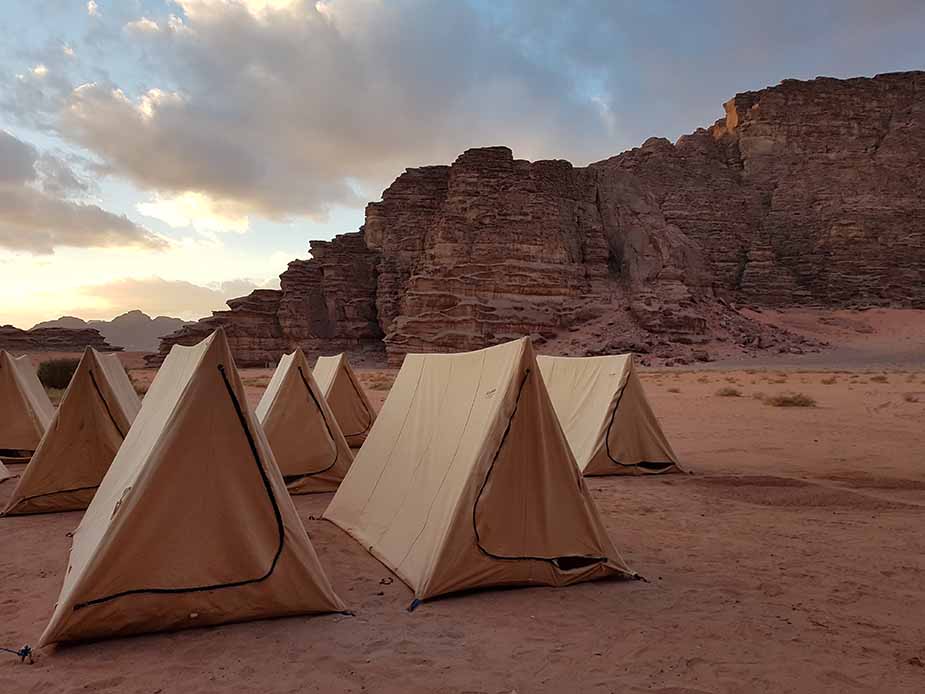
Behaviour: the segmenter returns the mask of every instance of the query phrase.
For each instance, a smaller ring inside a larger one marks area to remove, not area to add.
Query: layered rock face
[[[725,105],[726,117],[673,143],[653,137],[641,147],[581,169],[561,160],[530,162],[514,159],[509,148],[497,147],[468,150],[451,165],[408,169],[383,193],[382,201],[369,204],[361,231],[311,245],[313,260],[294,260],[281,277],[281,291],[261,290],[162,342],[162,354],[172,343],[199,339],[216,325],[225,325],[241,363],[269,362],[296,345],[312,351],[382,349],[394,363],[407,351],[445,351],[477,348],[529,333],[554,342],[583,326],[607,348],[657,352],[716,339],[747,346],[787,348],[787,336],[772,336],[735,311],[735,305],[925,305],[925,182],[921,164],[925,149],[925,73],[913,72],[847,80],[786,81],[777,87],[738,95]]]
[[[81,352],[88,346],[100,351],[110,352],[121,351],[123,347],[115,347],[108,343],[98,330],[90,328],[71,329],[58,327],[38,327],[31,330],[22,330],[11,325],[0,326],[0,348],[16,353],[25,352]]]

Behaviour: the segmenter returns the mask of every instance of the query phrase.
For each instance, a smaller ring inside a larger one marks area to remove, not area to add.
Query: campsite
[[[568,586],[473,590],[429,600],[408,612],[416,593],[343,530],[324,518],[333,493],[295,494],[291,499],[331,586],[349,612],[266,620],[98,641],[37,651],[33,666],[21,665],[15,657],[0,660],[0,689],[28,691],[67,676],[73,691],[211,691],[223,687],[262,692],[268,677],[283,691],[512,691],[530,683],[530,691],[693,691],[792,690],[840,692],[875,682],[879,691],[915,691],[921,676],[923,541],[921,531],[925,486],[918,473],[922,443],[917,395],[925,395],[925,372],[913,367],[812,369],[783,366],[772,368],[719,368],[689,371],[637,369],[638,379],[665,437],[683,466],[684,473],[584,477],[605,531],[627,565],[647,580],[603,579]],[[52,614],[80,511],[1,518],[10,552],[1,577],[6,588],[0,637],[5,643],[36,642]],[[381,411],[397,371],[353,369],[374,411]],[[242,369],[242,385],[250,407],[257,408],[274,370]],[[817,401],[814,408],[775,407],[767,401],[796,389]],[[135,382],[151,378],[151,370],[128,369]],[[6,503],[14,484],[0,484],[0,502]],[[734,388],[739,396],[716,394]]]

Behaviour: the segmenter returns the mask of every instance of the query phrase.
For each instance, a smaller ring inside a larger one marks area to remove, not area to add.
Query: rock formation
[[[39,323],[32,328],[60,327],[72,329],[93,328],[99,331],[109,344],[133,351],[148,352],[157,350],[161,338],[182,328],[188,322],[181,319],[163,316],[152,318],[140,310],[132,310],[116,317],[110,321],[102,320],[92,320],[88,321],[70,316],[64,316],[58,319]]]
[[[925,72],[908,72],[845,80],[786,81],[776,87],[740,94],[725,104],[726,117],[677,141],[653,138],[638,148],[580,169],[562,161],[516,161],[505,146],[468,150],[451,165],[408,169],[368,208],[361,231],[311,244],[312,260],[294,260],[281,277],[281,290],[260,290],[161,342],[162,355],[174,343],[196,341],[218,324],[225,326],[242,364],[269,362],[296,345],[311,351],[382,349],[394,363],[406,352],[472,349],[529,333],[563,351],[578,349],[568,333],[583,330],[588,351],[634,349],[662,357],[702,358],[702,344],[715,340],[747,347],[799,351],[799,339],[756,324],[735,310],[737,305],[770,306],[925,305],[925,183],[921,163],[925,150]]]
[[[116,347],[109,344],[98,330],[90,328],[71,329],[58,327],[41,327],[30,330],[22,330],[11,325],[0,326],[0,348],[14,353],[33,352],[52,352],[71,353],[82,352],[88,345],[99,351],[121,351],[122,347]]]

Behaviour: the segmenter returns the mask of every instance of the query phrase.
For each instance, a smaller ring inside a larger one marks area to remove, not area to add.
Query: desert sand
[[[409,614],[410,590],[348,536],[320,517],[332,494],[296,496],[296,505],[328,574],[355,615],[284,619],[46,649],[30,665],[0,654],[0,692],[424,692],[766,692],[925,692],[925,370],[920,362],[900,368],[776,367],[646,371],[642,377],[658,416],[689,474],[639,478],[588,478],[606,526],[626,559],[648,582],[606,581],[561,588],[490,590],[431,601]],[[0,519],[0,647],[35,642],[53,610],[79,513]],[[377,407],[382,403],[395,371],[362,369],[359,374]],[[792,391],[815,398],[816,408],[776,407],[772,397]],[[269,377],[268,371],[248,370],[242,373],[254,403]],[[0,505],[12,491],[13,482],[0,483]],[[740,395],[716,394],[730,388]],[[140,382],[151,375],[135,371]]]

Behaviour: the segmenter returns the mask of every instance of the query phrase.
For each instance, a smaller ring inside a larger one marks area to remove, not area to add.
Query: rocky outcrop
[[[17,353],[26,352],[53,352],[68,353],[81,352],[88,346],[100,351],[110,352],[123,350],[122,348],[110,345],[98,330],[89,328],[72,329],[57,327],[41,327],[30,330],[23,330],[10,325],[0,326],[0,349]]]
[[[393,362],[407,352],[472,349],[526,334],[575,350],[572,333],[599,344],[590,351],[632,343],[657,355],[703,352],[702,343],[716,341],[751,349],[802,350],[793,336],[772,333],[736,311],[736,306],[881,305],[925,306],[925,182],[920,165],[925,148],[925,73],[911,72],[848,80],[789,81],[768,89],[738,95],[725,105],[726,117],[677,141],[652,138],[640,147],[581,169],[561,160],[529,162],[515,159],[505,146],[468,150],[451,165],[408,169],[368,208],[362,230],[312,245],[312,260],[294,260],[281,278],[281,290],[229,302],[230,308],[166,339],[161,347],[202,335],[216,325],[225,325],[239,358],[246,363],[269,361],[296,345],[312,351],[385,349]]]

